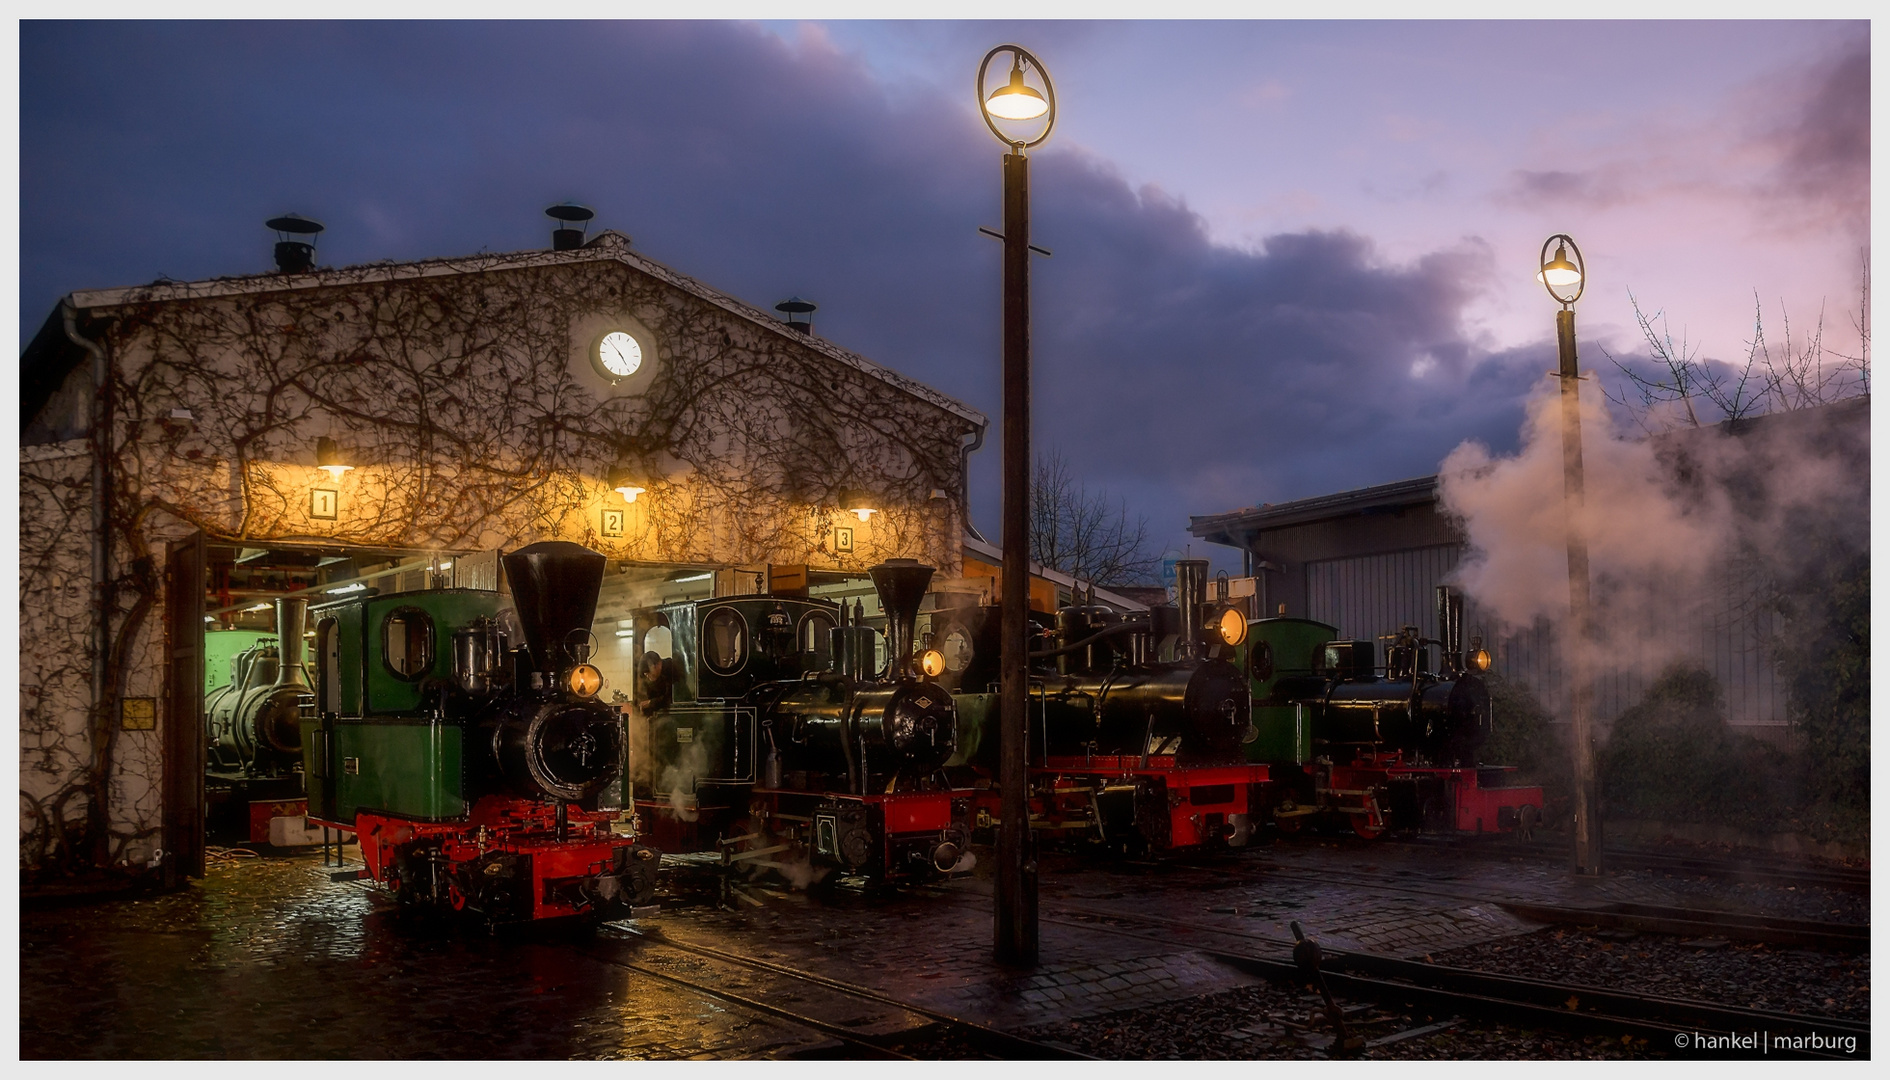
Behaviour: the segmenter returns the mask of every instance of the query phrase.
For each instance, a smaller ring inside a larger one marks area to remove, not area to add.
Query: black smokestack
[[[503,556],[504,569],[511,586],[515,607],[536,669],[554,672],[570,658],[562,647],[576,629],[590,630],[607,561],[606,557],[568,541],[548,541],[530,545]]]
[[[889,673],[895,679],[911,678],[911,659],[916,620],[919,606],[935,570],[912,559],[890,559],[869,569],[869,574],[877,590],[888,619],[888,639]]]

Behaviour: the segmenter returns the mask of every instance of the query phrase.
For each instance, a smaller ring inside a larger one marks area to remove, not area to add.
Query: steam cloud
[[[1868,415],[1860,402],[1759,418],[1738,435],[1716,428],[1685,428],[1647,439],[1628,439],[1598,394],[1587,391],[1581,404],[1586,499],[1575,524],[1588,543],[1593,607],[1585,660],[1596,675],[1627,673],[1649,678],[1676,661],[1703,663],[1700,629],[1733,618],[1753,619],[1760,639],[1766,634],[1765,597],[1777,583],[1790,581],[1807,556],[1809,538],[1861,550],[1868,542]],[[1557,648],[1564,648],[1570,607],[1560,394],[1552,388],[1530,400],[1519,452],[1512,456],[1493,455],[1482,443],[1464,442],[1440,467],[1441,503],[1460,522],[1469,550],[1454,576],[1485,618],[1513,631],[1545,621],[1556,629]]]

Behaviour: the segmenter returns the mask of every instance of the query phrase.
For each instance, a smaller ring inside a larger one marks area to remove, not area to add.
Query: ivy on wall
[[[72,865],[77,832],[86,834],[87,862],[115,864],[157,828],[158,739],[116,727],[116,697],[160,696],[163,665],[161,544],[195,532],[236,541],[309,540],[424,549],[496,549],[547,539],[573,540],[616,559],[684,563],[804,563],[858,571],[887,557],[917,557],[954,574],[959,566],[961,445],[973,422],[907,389],[911,384],[842,362],[755,312],[628,253],[626,240],[611,234],[567,259],[500,257],[325,271],[313,278],[149,285],[90,315],[111,360],[112,694],[91,712],[89,455],[37,453],[22,460],[22,863]],[[650,329],[659,344],[654,374],[637,394],[613,395],[586,376],[581,324],[623,315]],[[354,468],[337,479],[314,468],[314,446],[332,437]],[[867,489],[882,511],[864,525],[838,507],[841,491]],[[648,490],[631,506],[605,484],[611,467],[628,468]],[[603,536],[603,510],[624,510],[622,536]],[[335,491],[333,520],[315,516],[315,491]],[[834,526],[853,529],[851,552],[834,551]],[[84,830],[66,824],[83,806]]]

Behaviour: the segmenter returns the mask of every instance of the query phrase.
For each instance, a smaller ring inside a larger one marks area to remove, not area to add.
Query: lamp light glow
[[[1557,302],[1569,308],[1580,298],[1585,287],[1585,261],[1579,248],[1573,239],[1566,234],[1555,234],[1544,242],[1539,258],[1539,271],[1536,278]],[[1554,256],[1550,256],[1550,245],[1554,245]]]
[[[1538,282],[1557,287],[1573,286],[1582,280],[1582,274],[1579,268],[1569,261],[1565,245],[1559,245],[1554,258],[1539,271],[1537,278]]]
[[[1040,92],[1026,85],[1023,80],[1022,59],[1014,56],[1014,63],[1009,82],[991,93],[984,106],[990,114],[998,118],[1008,120],[1030,120],[1043,115],[1049,108],[1049,103]]]
[[[581,698],[592,698],[602,689],[603,677],[598,668],[588,664],[578,664],[569,671],[566,678],[567,689],[574,695]]]
[[[874,500],[864,492],[856,490],[843,491],[840,500],[841,509],[853,514],[864,524],[878,510],[872,504]]]
[[[628,469],[621,467],[612,467],[609,471],[607,481],[610,487],[622,495],[626,504],[634,504],[638,495],[648,491]]]
[[[935,649],[927,649],[921,655],[919,663],[920,669],[927,678],[937,678],[942,674],[945,668],[945,662],[942,653]]]
[[[323,435],[317,439],[316,456],[318,468],[328,472],[334,480],[338,481],[344,473],[355,467],[345,462],[339,447],[332,438]]]
[[[1248,630],[1248,623],[1245,615],[1237,608],[1227,607],[1220,612],[1215,621],[1216,628],[1223,642],[1229,646],[1237,646],[1246,640]]]

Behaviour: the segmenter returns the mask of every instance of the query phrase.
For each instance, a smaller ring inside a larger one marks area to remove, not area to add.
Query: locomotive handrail
[[[1064,646],[1042,651],[1031,651],[1027,654],[1030,659],[1042,659],[1058,656],[1078,650],[1109,636],[1141,630],[1145,631],[1150,627],[1146,621],[1138,620],[1116,624],[1088,637]]]

